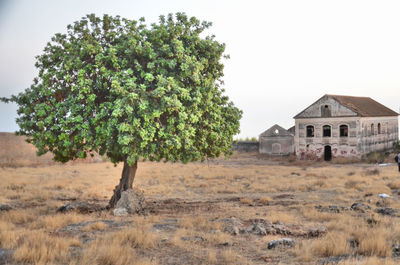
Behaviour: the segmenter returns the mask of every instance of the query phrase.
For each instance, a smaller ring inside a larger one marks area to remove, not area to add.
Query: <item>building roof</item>
[[[398,116],[399,114],[376,101],[369,97],[357,97],[353,96],[333,95],[326,94],[321,98],[326,97],[331,98],[335,100],[340,104],[346,107],[355,112],[362,117],[371,117],[392,116]],[[293,118],[297,118],[302,112],[297,115]]]
[[[274,125],[262,133],[261,132],[260,137],[266,137],[289,136],[293,136],[291,133],[282,127],[276,124]]]

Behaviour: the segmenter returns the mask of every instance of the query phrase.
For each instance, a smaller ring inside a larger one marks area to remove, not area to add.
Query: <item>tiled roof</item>
[[[352,96],[332,95],[327,95],[325,96],[330,97],[338,101],[342,105],[352,110],[361,116],[366,117],[389,116],[398,116],[398,113],[392,110],[381,104],[369,97],[356,97]]]

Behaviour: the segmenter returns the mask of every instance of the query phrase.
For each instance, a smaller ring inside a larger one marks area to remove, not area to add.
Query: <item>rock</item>
[[[399,210],[388,207],[379,207],[375,209],[374,212],[384,215],[392,216],[396,216],[398,211]]]
[[[348,241],[349,246],[352,248],[357,248],[359,247],[359,243],[357,239],[353,238],[350,238]]]
[[[181,237],[181,240],[186,241],[201,242],[203,242],[207,240],[201,236],[195,235],[197,236],[189,237],[191,236],[185,237]]]
[[[259,258],[266,263],[272,263],[273,261],[271,257],[266,255],[262,256]]]
[[[93,204],[86,202],[78,202],[76,203],[71,203],[64,205],[57,209],[57,212],[60,213],[64,213],[72,211],[75,211],[81,213],[92,213],[97,211],[101,211],[105,209],[106,208],[98,204]]]
[[[238,227],[233,225],[231,225],[226,227],[225,226],[224,231],[229,233],[233,235],[239,235],[240,231]]]
[[[11,263],[12,261],[12,257],[14,250],[8,250],[0,248],[0,264],[13,264]]]
[[[69,224],[67,226],[60,228],[55,231],[58,233],[65,233],[69,234],[74,233],[80,233],[83,228],[93,224],[101,222],[107,225],[112,228],[117,228],[128,225],[126,223],[122,223],[116,222],[112,220],[94,220],[92,221],[86,221],[77,223]]]
[[[230,247],[234,245],[233,244],[232,242],[226,242],[219,244],[222,246],[226,246]]]
[[[4,211],[8,211],[12,209],[13,208],[9,205],[5,204],[0,204],[0,212]]]
[[[393,257],[400,257],[400,244],[393,244],[392,247],[392,253]]]
[[[114,216],[127,216],[128,214],[128,212],[126,208],[115,208],[113,211]]]
[[[164,223],[160,224],[155,224],[153,225],[153,229],[158,230],[170,231],[174,231],[177,230],[177,225],[175,224]]]
[[[256,223],[253,227],[253,231],[254,231],[253,233],[257,235],[267,235],[266,229],[261,226],[257,224]]]
[[[308,230],[307,235],[309,237],[318,237],[326,233],[327,232],[325,227],[318,227],[320,228],[310,229]]]
[[[343,206],[338,206],[334,205],[324,206],[318,205],[314,207],[320,212],[338,213],[343,212],[341,211],[346,211],[351,210],[347,207]]]
[[[121,193],[121,197],[118,201],[116,207],[117,208],[122,208],[126,209],[127,213],[132,214],[140,214],[144,213],[145,207],[145,199],[143,193],[143,192],[131,189],[127,189],[129,190],[124,191]]]
[[[294,240],[290,238],[283,238],[281,239],[273,240],[269,242],[268,243],[268,249],[272,249],[278,247],[284,246],[293,247],[295,246],[295,240]]]
[[[391,196],[387,194],[383,193],[382,194],[378,194],[379,197],[384,199],[389,198],[391,198]]]
[[[360,202],[356,202],[358,203],[353,203],[351,207],[352,210],[355,211],[361,212],[363,213],[371,209],[371,207],[370,206]]]
[[[272,223],[271,221],[262,219],[251,219],[243,222],[247,225],[235,225],[229,224],[224,227],[224,231],[233,235],[246,234],[252,234],[261,236],[270,235],[280,235],[298,237],[317,237],[321,235],[326,233],[326,229],[323,227],[312,228],[308,230],[303,229],[300,225],[296,225],[290,224],[286,225],[280,222]],[[240,222],[234,222],[237,223],[242,223]]]
[[[332,256],[328,257],[321,260],[318,264],[323,265],[327,265],[338,264],[340,261],[345,260],[351,256],[348,254],[344,254],[346,255]]]

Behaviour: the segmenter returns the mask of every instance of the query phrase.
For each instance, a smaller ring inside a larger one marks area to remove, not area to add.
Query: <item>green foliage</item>
[[[259,141],[257,137],[253,137],[249,138],[251,137],[247,137],[245,138],[239,138],[235,140],[236,144],[238,142],[257,142]]]
[[[10,99],[0,99],[4,101],[14,101],[19,105],[17,123],[20,128],[19,134],[28,136],[28,140],[36,146],[40,155],[49,151],[53,153],[55,160],[65,162],[72,159],[83,158],[94,152],[107,155],[113,163],[126,160],[130,164],[142,159],[189,162],[231,153],[232,136],[239,132],[239,123],[242,113],[223,93],[222,85],[223,67],[221,61],[226,46],[217,42],[213,36],[202,38],[203,31],[210,27],[211,23],[200,21],[194,17],[188,18],[183,12],[175,15],[160,16],[159,22],[147,26],[142,18],[138,21],[104,15],[102,19],[91,14],[69,26],[66,34],[56,34],[46,46],[42,55],[38,56],[36,64],[39,72],[30,88]]]

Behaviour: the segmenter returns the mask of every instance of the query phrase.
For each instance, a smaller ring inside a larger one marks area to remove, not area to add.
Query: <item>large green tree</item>
[[[239,132],[239,122],[242,112],[229,101],[222,88],[223,64],[225,45],[216,41],[213,36],[203,37],[205,31],[212,23],[198,21],[195,17],[188,17],[183,13],[161,16],[158,23],[146,25],[144,19],[137,21],[105,15],[101,18],[91,14],[68,26],[66,34],[56,34],[46,46],[42,55],[37,57],[36,66],[39,72],[32,85],[22,93],[2,100],[15,102],[19,105],[17,123],[20,128],[18,134],[27,136],[28,141],[37,147],[39,156],[51,151],[56,161],[66,162],[78,158],[83,158],[95,152],[107,156],[113,163],[124,162],[121,180],[108,204],[113,208],[121,195],[121,191],[132,188],[138,160],[186,162],[211,158],[231,153],[232,136]]]

